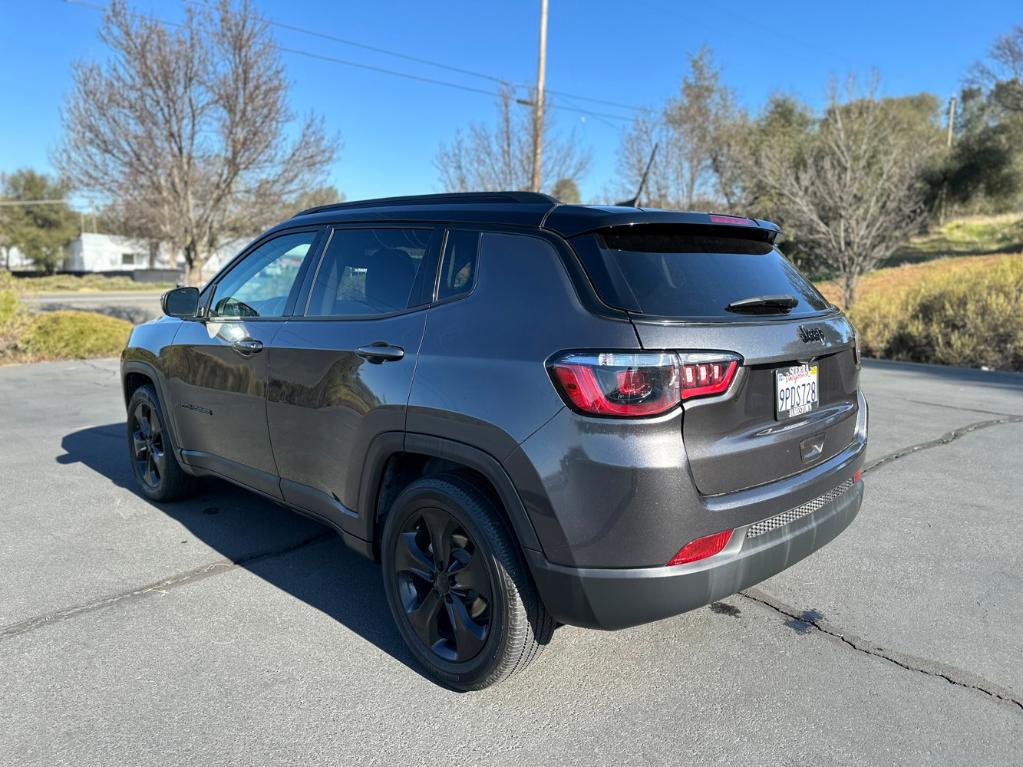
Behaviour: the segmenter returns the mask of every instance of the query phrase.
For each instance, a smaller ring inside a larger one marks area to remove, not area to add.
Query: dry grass
[[[879,292],[890,292],[918,285],[923,281],[935,276],[952,274],[965,275],[989,269],[1007,257],[1003,255],[989,255],[952,258],[942,258],[914,264],[907,264],[881,269],[867,275],[860,281],[857,292],[860,298]],[[841,305],[841,285],[833,280],[819,283],[816,286],[830,302]],[[1022,257],[1023,253],[1019,253],[1009,257]]]
[[[848,314],[858,330],[865,355],[891,359],[1017,371],[1023,371],[1023,253],[1009,255],[942,259],[922,264],[879,270],[862,281],[857,299]],[[838,295],[834,284],[820,285],[832,301]]]

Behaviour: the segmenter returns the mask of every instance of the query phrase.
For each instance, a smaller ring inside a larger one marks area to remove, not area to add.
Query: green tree
[[[64,200],[68,191],[66,185],[31,169],[23,169],[2,178],[2,195],[7,202],[19,201],[33,204],[3,206],[0,218],[0,241],[7,250],[5,264],[9,263],[9,249],[16,248],[40,268],[52,273],[64,263],[68,243],[77,235],[77,218],[65,202],[58,204],[39,201]]]
[[[576,181],[570,178],[563,178],[555,182],[552,191],[552,195],[557,199],[564,203],[571,204],[578,204],[581,200],[580,192]]]
[[[954,144],[930,171],[927,177],[930,203],[940,220],[949,209],[999,212],[1019,208],[1023,194],[1023,25],[1018,25],[1007,34],[997,39],[985,60],[974,65],[959,98],[955,126]]]
[[[646,112],[637,117],[623,139],[619,153],[621,195],[631,197],[637,189],[654,147],[658,147],[643,197],[649,204],[669,208],[691,208],[698,204],[712,204],[723,199],[729,208],[740,204],[741,191],[736,170],[744,116],[735,106],[733,93],[721,83],[720,73],[709,48],[704,47],[688,58],[689,71],[682,79],[678,95],[668,100],[659,111]]]
[[[1023,115],[1023,23],[1014,27],[1009,33],[998,38],[992,47],[986,60],[975,65],[971,73],[970,83],[989,93],[1002,109]]]
[[[954,143],[929,170],[926,176],[929,205],[941,221],[949,211],[978,210],[1000,212],[1018,208],[1023,187],[1023,116],[1006,111],[992,94],[975,87],[966,87],[960,94]]]

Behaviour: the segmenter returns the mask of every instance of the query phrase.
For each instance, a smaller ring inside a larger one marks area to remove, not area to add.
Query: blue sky
[[[878,71],[886,96],[930,91],[945,99],[957,91],[970,64],[982,56],[995,38],[1023,20],[1023,6],[1004,0],[975,0],[967,6],[953,2],[759,3],[737,0],[717,9],[714,4],[661,1],[549,0],[548,88],[639,107],[658,105],[677,90],[689,54],[705,43],[713,49],[724,79],[745,106],[755,111],[773,92],[790,92],[816,106],[822,102],[830,76]],[[495,97],[423,83],[284,53],[295,112],[319,111],[344,142],[331,181],[350,198],[440,191],[433,161],[438,146],[471,121],[492,120]],[[535,78],[539,0],[500,3],[463,0],[424,2],[380,0],[370,3],[253,1],[271,19],[518,82]],[[73,60],[104,55],[96,34],[100,12],[60,0],[0,0],[0,88],[5,106],[0,124],[0,172],[27,166],[50,170],[49,154],[60,141],[59,109],[70,85],[69,66]],[[617,149],[625,121],[557,112],[557,125],[592,151],[593,163],[581,186],[584,199],[598,197],[614,181]],[[492,90],[495,83],[275,28],[279,45]],[[180,15],[179,3],[138,0],[133,7],[173,19]],[[557,103],[628,116],[629,110],[562,98]]]

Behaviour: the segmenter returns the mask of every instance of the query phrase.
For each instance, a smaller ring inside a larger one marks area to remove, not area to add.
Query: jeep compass
[[[187,496],[201,476],[221,477],[329,525],[351,548],[381,563],[387,605],[410,651],[435,679],[457,689],[479,689],[500,681],[534,660],[560,624],[612,630],[665,618],[711,603],[771,576],[824,546],[851,523],[861,504],[868,410],[858,385],[860,363],[854,328],[775,247],[779,227],[765,221],[729,215],[562,204],[546,195],[514,192],[406,197],[329,205],[302,212],[260,236],[202,288],[178,288],[163,296],[164,318],[136,327],[121,358],[129,456],[141,493],[159,503]]]

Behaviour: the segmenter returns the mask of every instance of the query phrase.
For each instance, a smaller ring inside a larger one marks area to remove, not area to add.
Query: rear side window
[[[404,310],[410,306],[414,286],[432,235],[432,229],[340,229],[334,231],[312,286],[306,316],[357,316],[387,314]]]
[[[781,319],[814,315],[830,308],[829,304],[806,278],[768,242],[723,235],[709,228],[707,233],[696,233],[690,228],[655,226],[637,226],[625,232],[607,231],[578,238],[573,244],[604,303],[641,315],[690,320],[733,320],[751,317],[725,309],[730,303],[744,299],[772,295],[789,295],[797,300],[796,306],[786,314],[758,315],[760,319]]]
[[[448,234],[438,284],[438,301],[466,294],[472,290],[475,280],[480,236],[479,232],[465,231],[450,231]]]

